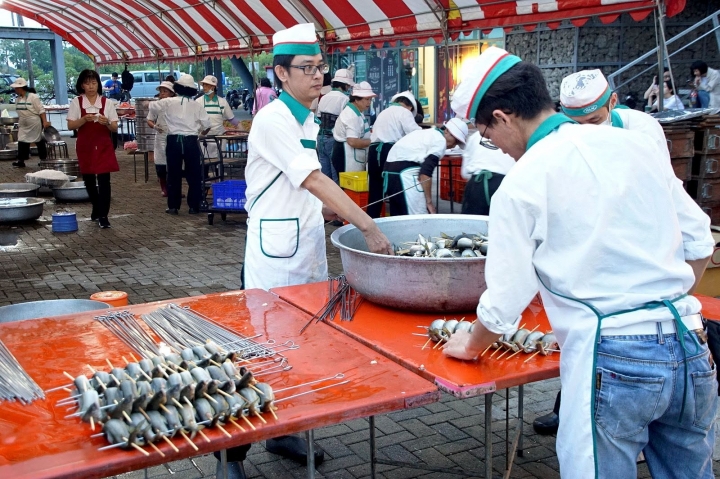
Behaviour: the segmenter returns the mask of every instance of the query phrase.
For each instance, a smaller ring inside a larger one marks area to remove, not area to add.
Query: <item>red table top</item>
[[[526,363],[529,354],[521,353],[512,358],[499,360],[489,359],[490,351],[479,361],[461,361],[444,356],[439,348],[434,350],[429,346],[421,349],[427,339],[413,334],[426,332],[417,326],[427,327],[439,315],[395,310],[364,301],[358,309],[352,321],[341,321],[337,318],[328,324],[423,377],[434,382],[443,390],[458,397],[469,397],[532,382],[559,376],[559,353],[554,353],[549,356],[538,355]],[[307,285],[278,288],[270,290],[281,298],[312,314],[320,310],[328,300],[328,287],[326,282]],[[539,325],[538,331],[549,332],[550,328],[545,311],[539,303],[533,303],[524,311],[521,323],[529,330]],[[475,312],[450,315],[446,319],[460,319],[464,316],[466,321],[476,320]],[[313,331],[318,325],[312,325],[300,338],[317,335],[319,331]]]
[[[66,407],[56,407],[55,403],[68,395],[62,390],[50,393],[45,400],[38,400],[29,405],[0,401],[0,478],[46,478],[103,477],[278,436],[434,402],[440,398],[435,386],[324,324],[315,326],[311,333],[298,338],[298,332],[309,316],[264,290],[249,290],[174,300],[212,318],[245,335],[261,334],[263,338],[273,338],[279,343],[291,339],[300,345],[299,349],[283,353],[294,368],[290,371],[262,377],[276,389],[344,373],[351,383],[278,403],[278,421],[266,414],[267,425],[255,418],[251,420],[258,428],[244,433],[229,424],[226,428],[233,436],[228,438],[215,428],[205,429],[211,443],[196,437],[197,453],[179,437],[172,440],[181,452],[175,453],[166,443],[157,444],[167,457],[151,452],[149,458],[136,451],[116,449],[101,452],[96,449],[107,444],[104,438],[90,438],[91,428],[76,418],[65,419]],[[106,357],[115,365],[125,365],[122,356],[128,357],[131,350],[107,329],[92,319],[96,312],[0,324],[0,337],[20,363],[42,388],[47,389],[69,383],[63,371],[75,376],[88,370],[85,365],[107,370]],[[120,308],[129,310],[137,315],[152,311],[165,301]],[[321,387],[331,381],[276,394],[278,399],[294,393]]]

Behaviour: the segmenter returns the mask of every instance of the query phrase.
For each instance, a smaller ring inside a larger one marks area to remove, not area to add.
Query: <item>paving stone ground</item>
[[[138,182],[134,181],[132,157],[119,152],[120,172],[112,175],[113,199],[110,213],[111,229],[103,230],[89,220],[89,203],[56,204],[50,195],[40,220],[27,224],[0,227],[0,306],[27,301],[62,298],[87,298],[94,292],[105,290],[124,290],[133,304],[239,289],[244,247],[245,215],[229,215],[224,222],[217,217],[210,226],[205,215],[188,215],[186,204],[178,217],[163,213],[166,206],[151,168],[151,180],[146,184],[138,161]],[[445,468],[460,467],[470,471],[482,471],[484,454],[484,401],[483,397],[459,400],[443,394],[441,402],[424,407],[401,411],[376,418],[378,454],[380,458]],[[559,476],[554,437],[538,436],[531,428],[532,421],[552,408],[559,385],[558,379],[529,384],[525,387],[524,454],[516,459],[510,477],[551,479]],[[338,479],[370,477],[368,420],[360,419],[315,431],[316,442],[326,451],[327,460],[317,469],[317,477]],[[266,452],[262,444],[254,444],[246,462],[246,471],[251,478],[306,478],[306,468]],[[211,456],[168,463],[172,475],[164,465],[120,475],[121,479],[158,478],[196,479],[214,477],[216,460]],[[494,477],[501,477],[505,461],[505,391],[499,391],[493,401],[493,453]],[[379,477],[396,479],[421,477],[442,478],[475,477],[472,472],[453,474],[424,471],[416,468],[378,465]],[[63,210],[77,212],[79,229],[76,233],[54,234],[51,230],[51,214]],[[0,182],[24,182],[23,175],[37,167],[37,158],[32,158],[26,170],[13,169],[9,162],[0,162]],[[328,255],[331,273],[340,273],[342,269],[337,251],[328,242]],[[517,414],[517,389],[512,389],[509,402],[512,427]],[[640,465],[639,478],[650,477],[645,465]],[[715,454],[714,470],[720,474],[719,453]],[[67,139],[73,156],[75,140]]]

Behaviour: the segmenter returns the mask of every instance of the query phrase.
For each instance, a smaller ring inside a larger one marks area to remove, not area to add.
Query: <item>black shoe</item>
[[[104,229],[108,228],[112,228],[111,227],[110,223],[107,217],[102,217],[98,219],[98,220],[100,228]]]
[[[189,208],[188,213],[191,214],[199,214],[199,210],[194,208]]]
[[[307,444],[306,440],[295,436],[281,436],[266,441],[266,447],[267,451],[295,461],[302,465],[307,465]],[[314,446],[315,464],[317,468],[324,460],[324,452],[316,443]]]
[[[533,423],[533,428],[535,432],[541,435],[552,435],[557,433],[559,425],[559,417],[556,413],[552,412],[548,414],[537,418]]]
[[[26,166],[24,162],[16,161],[18,162],[12,162],[12,166],[16,168],[25,168]]]
[[[236,462],[227,462],[228,470],[228,479],[246,479],[246,475],[244,469],[243,462],[240,461]],[[216,469],[216,478],[220,478],[224,477],[222,474],[221,463],[218,459]]]
[[[176,208],[169,208],[164,211],[168,214],[174,215],[178,215],[179,213],[178,209]]]
[[[92,222],[96,222],[100,219],[99,218],[97,215],[93,214],[91,214],[90,218]]]

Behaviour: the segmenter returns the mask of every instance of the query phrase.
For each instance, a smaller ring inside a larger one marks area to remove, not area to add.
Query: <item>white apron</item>
[[[371,131],[368,120],[352,103],[348,103],[345,109],[338,120],[346,122],[349,121],[354,124],[353,129],[354,133],[360,135],[356,138],[365,139],[370,139],[371,135]],[[345,172],[350,172],[367,171],[367,166],[368,148],[357,149],[350,146],[345,139],[343,142],[345,158]],[[345,111],[351,111],[352,120],[346,119],[346,115]],[[345,133],[347,135],[347,127]]]
[[[344,141],[345,163],[345,172],[351,172],[366,171],[368,148],[359,149],[353,148]]]
[[[30,143],[34,143],[42,139],[42,121],[39,115],[40,113],[35,105],[33,96],[37,97],[37,95],[29,92],[24,99],[18,98],[16,101],[16,110],[18,114],[18,122],[19,126],[18,137],[18,142]]]
[[[244,284],[246,289],[257,288],[268,290],[275,287],[309,283],[327,280],[328,274],[326,252],[325,232],[322,211],[322,202],[306,190],[295,190],[283,172],[270,181],[264,191],[247,208],[249,213],[244,275]],[[270,212],[277,204],[285,204],[284,217],[274,217]],[[288,189],[292,189],[292,202],[289,198]]]
[[[167,124],[165,118],[165,113],[161,112],[157,117],[156,128],[160,128],[162,132],[156,130],[154,141],[154,164],[163,166],[167,165],[166,144],[167,146]]]
[[[400,174],[403,189],[409,215],[428,214],[428,211],[423,186],[419,182],[420,165],[404,169]]]

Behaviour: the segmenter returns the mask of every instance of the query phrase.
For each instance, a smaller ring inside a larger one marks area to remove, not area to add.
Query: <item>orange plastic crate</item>
[[[461,178],[458,173],[458,177],[453,177],[453,201],[458,203],[462,203],[465,189],[467,181]],[[450,201],[450,180],[446,178],[445,179],[441,178],[440,181],[440,198],[443,200]]]

